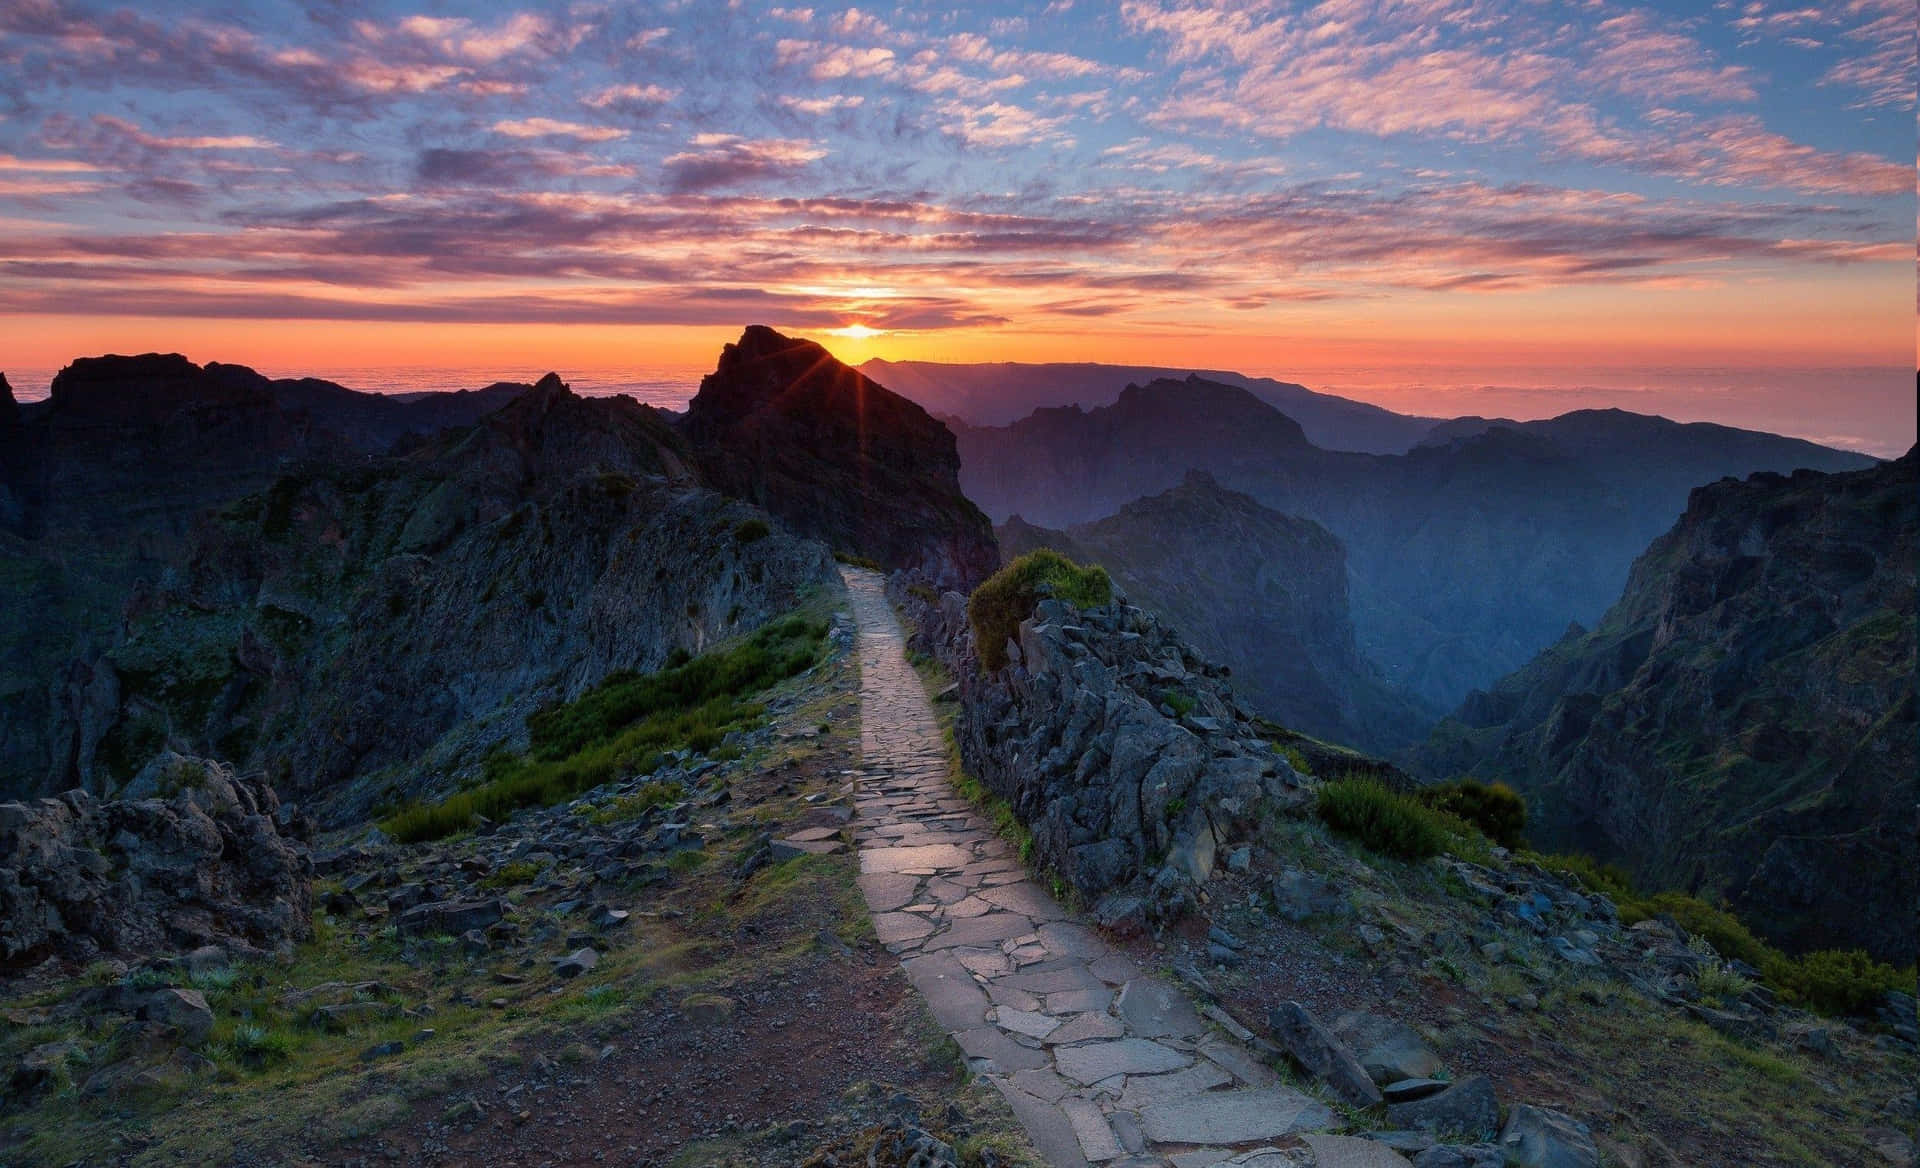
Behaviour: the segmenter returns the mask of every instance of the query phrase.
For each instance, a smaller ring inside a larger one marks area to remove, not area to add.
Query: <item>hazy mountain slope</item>
[[[815,342],[788,338],[764,326],[751,326],[723,354],[678,425],[693,445],[705,476],[717,488],[767,508],[799,531],[892,568],[917,568],[947,586],[967,588],[993,571],[998,562],[990,523],[961,491],[953,434],[920,407],[841,363]]]
[[[1618,594],[1634,557],[1680,513],[1689,485],[1761,469],[1856,468],[1872,460],[1794,440],[1600,411],[1571,415],[1541,432],[1497,427],[1462,440],[1390,456],[1332,452],[1315,447],[1293,421],[1242,389],[1193,379],[1129,387],[1110,407],[1043,409],[1011,426],[959,428],[963,487],[996,520],[1015,514],[1055,529],[1091,520],[1180,482],[1188,468],[1207,469],[1223,484],[1286,514],[1309,518],[1328,528],[1347,549],[1355,630],[1363,654],[1381,666],[1390,680],[1443,709],[1524,663],[1575,620],[1591,623]]]
[[[623,398],[581,400],[552,376],[473,428],[449,432],[406,455],[355,464],[317,464],[229,507],[203,525],[178,571],[130,601],[122,633],[91,667],[105,681],[78,695],[75,716],[59,722],[57,740],[72,760],[72,779],[106,790],[163,744],[266,769],[283,790],[321,801],[337,816],[364,813],[370,800],[416,791],[475,765],[486,748],[524,734],[523,716],[548,700],[577,693],[614,669],[657,669],[675,648],[698,650],[786,610],[832,569],[824,548],[777,530],[743,538],[739,526],[763,513],[702,486],[684,443],[653,411]],[[377,778],[348,792],[340,783]]]
[[[1591,633],[1576,629],[1522,670],[1468,699],[1418,754],[1423,770],[1506,778],[1531,796],[1535,839],[1547,846],[1576,846],[1624,863],[1650,885],[1701,888],[1728,896],[1744,916],[1778,940],[1802,947],[1862,946],[1903,963],[1914,957],[1915,571],[1920,479],[1911,454],[1871,470],[1830,475],[1807,472],[1717,482],[1694,492],[1684,516],[1637,560],[1623,594]]]
[[[936,414],[958,418],[971,425],[994,426],[1010,424],[1036,410],[1073,405],[1088,408],[1112,403],[1126,385],[1194,377],[1245,389],[1294,418],[1315,444],[1325,449],[1380,453],[1402,453],[1427,437],[1438,419],[1402,415],[1371,404],[1313,391],[1299,384],[1229,372],[1091,363],[1008,363],[952,364],[916,361],[891,361],[875,358],[861,364],[861,370]]]
[[[1015,517],[997,529],[1004,554],[1011,557],[1038,547],[1051,547],[1079,561],[1104,564],[1133,602],[1158,613],[1210,659],[1232,668],[1237,689],[1273,720],[1316,737],[1377,751],[1395,750],[1417,740],[1437,714],[1389,687],[1356,648],[1348,605],[1345,554],[1337,539],[1316,523],[1271,511],[1244,494],[1223,489],[1205,472],[1190,472],[1180,487],[1124,505],[1116,515],[1059,532],[1034,526]]]

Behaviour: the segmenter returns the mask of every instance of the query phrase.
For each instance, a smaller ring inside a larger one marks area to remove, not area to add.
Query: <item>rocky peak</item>
[[[10,426],[19,424],[19,407],[13,395],[12,389],[3,372],[0,372],[0,426]]]
[[[959,460],[952,432],[921,408],[837,360],[823,346],[755,325],[723,350],[715,371],[704,379],[679,428],[693,443],[706,477],[720,489],[765,507],[799,531],[892,568],[915,569],[956,587],[969,587],[992,571],[998,560],[989,523],[958,487]]]
[[[206,371],[180,354],[151,353],[137,356],[112,355],[76,359],[57,374],[52,382],[50,400],[53,414],[64,422],[88,424],[147,425],[165,422],[183,408],[219,404],[267,407],[272,404],[262,389],[239,378],[207,376]]]

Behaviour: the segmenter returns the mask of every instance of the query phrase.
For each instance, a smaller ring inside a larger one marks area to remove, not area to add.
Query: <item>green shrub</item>
[[[742,521],[734,528],[734,540],[740,544],[749,544],[767,538],[771,533],[771,528],[765,521],[756,517]]]
[[[1191,713],[1197,703],[1195,698],[1190,695],[1174,690],[1167,690],[1161,692],[1161,702],[1172,709],[1176,717],[1184,717]]]
[[[1521,847],[1527,818],[1525,799],[1504,783],[1485,784],[1468,777],[1453,782],[1425,788],[1419,792],[1419,799],[1430,808],[1454,815],[1472,825],[1497,844],[1512,849]]]
[[[1044,591],[1080,609],[1105,605],[1112,601],[1112,583],[1105,569],[1096,565],[1081,567],[1053,550],[1042,548],[1018,557],[976,588],[969,601],[968,612],[982,666],[990,671],[1006,667],[1005,645],[1015,634],[1021,621],[1030,616]]]
[[[1912,994],[1915,986],[1915,969],[1902,970],[1875,961],[1863,951],[1825,950],[1792,958],[1776,953],[1760,965],[1764,978],[1787,998],[1823,1013],[1835,1015],[1868,1015],[1893,989]]]
[[[1335,830],[1352,837],[1374,851],[1403,859],[1418,860],[1441,854],[1448,848],[1449,834],[1439,815],[1413,798],[1396,793],[1374,780],[1351,777],[1326,783],[1320,788],[1317,811],[1321,818]]]

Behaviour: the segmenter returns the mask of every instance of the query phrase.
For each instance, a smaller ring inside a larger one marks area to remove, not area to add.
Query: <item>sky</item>
[[[1748,422],[1763,399],[1772,428],[1891,453],[1913,442],[1915,339],[1915,8],[1910,0],[1729,0],[1641,5],[1604,0],[1080,0],[860,7],[703,3],[478,4],[325,0],[237,5],[0,0],[0,365],[24,388],[78,354],[165,349],[292,374],[497,367],[504,373],[700,370],[749,321],[821,338],[845,359],[1088,360],[1229,368],[1291,378],[1420,413],[1551,413],[1572,402]]]

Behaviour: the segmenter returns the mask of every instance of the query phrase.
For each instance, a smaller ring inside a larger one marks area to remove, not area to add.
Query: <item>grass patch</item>
[[[1522,846],[1527,817],[1525,799],[1505,783],[1486,784],[1469,778],[1420,789],[1418,795],[1420,801],[1431,808],[1457,817],[1472,825],[1497,844],[1512,849]]]
[[[403,843],[441,838],[473,827],[479,817],[497,821],[522,808],[555,804],[620,777],[649,775],[665,763],[665,752],[680,749],[705,754],[719,750],[728,732],[755,724],[765,711],[745,698],[809,668],[821,657],[827,625],[796,616],[769,624],[744,641],[651,674],[614,673],[578,700],[536,712],[527,719],[532,747],[527,755],[496,754],[489,759],[481,785],[436,803],[413,803],[381,822],[382,830]]]
[[[1039,549],[1016,558],[976,588],[969,601],[968,612],[982,666],[991,671],[1006,666],[1005,644],[1015,635],[1020,622],[1030,616],[1041,597],[1050,595],[1084,610],[1112,602],[1112,583],[1105,569],[1095,565],[1083,567],[1050,549]]]
[[[1176,718],[1184,718],[1193,711],[1197,704],[1197,700],[1192,696],[1176,690],[1166,690],[1161,692],[1160,696],[1162,703],[1172,710]]]
[[[1912,992],[1917,975],[1913,967],[1902,969],[1875,960],[1861,950],[1822,950],[1791,956],[1756,936],[1731,910],[1687,893],[1671,890],[1643,895],[1623,870],[1578,854],[1556,854],[1534,857],[1542,866],[1572,875],[1588,888],[1613,898],[1622,922],[1629,925],[1654,918],[1668,918],[1691,936],[1704,939],[1720,957],[1743,962],[1759,970],[1763,981],[1785,1000],[1829,1016],[1868,1016],[1890,991]],[[1702,994],[1708,993],[1708,984],[1701,982]]]
[[[637,818],[656,807],[670,805],[685,797],[685,787],[677,781],[658,780],[646,783],[635,792],[617,798],[588,812],[585,817],[591,822],[602,826]]]
[[[757,518],[750,518],[739,523],[734,530],[734,538],[736,543],[744,545],[753,543],[771,536],[771,528],[764,520]]]

